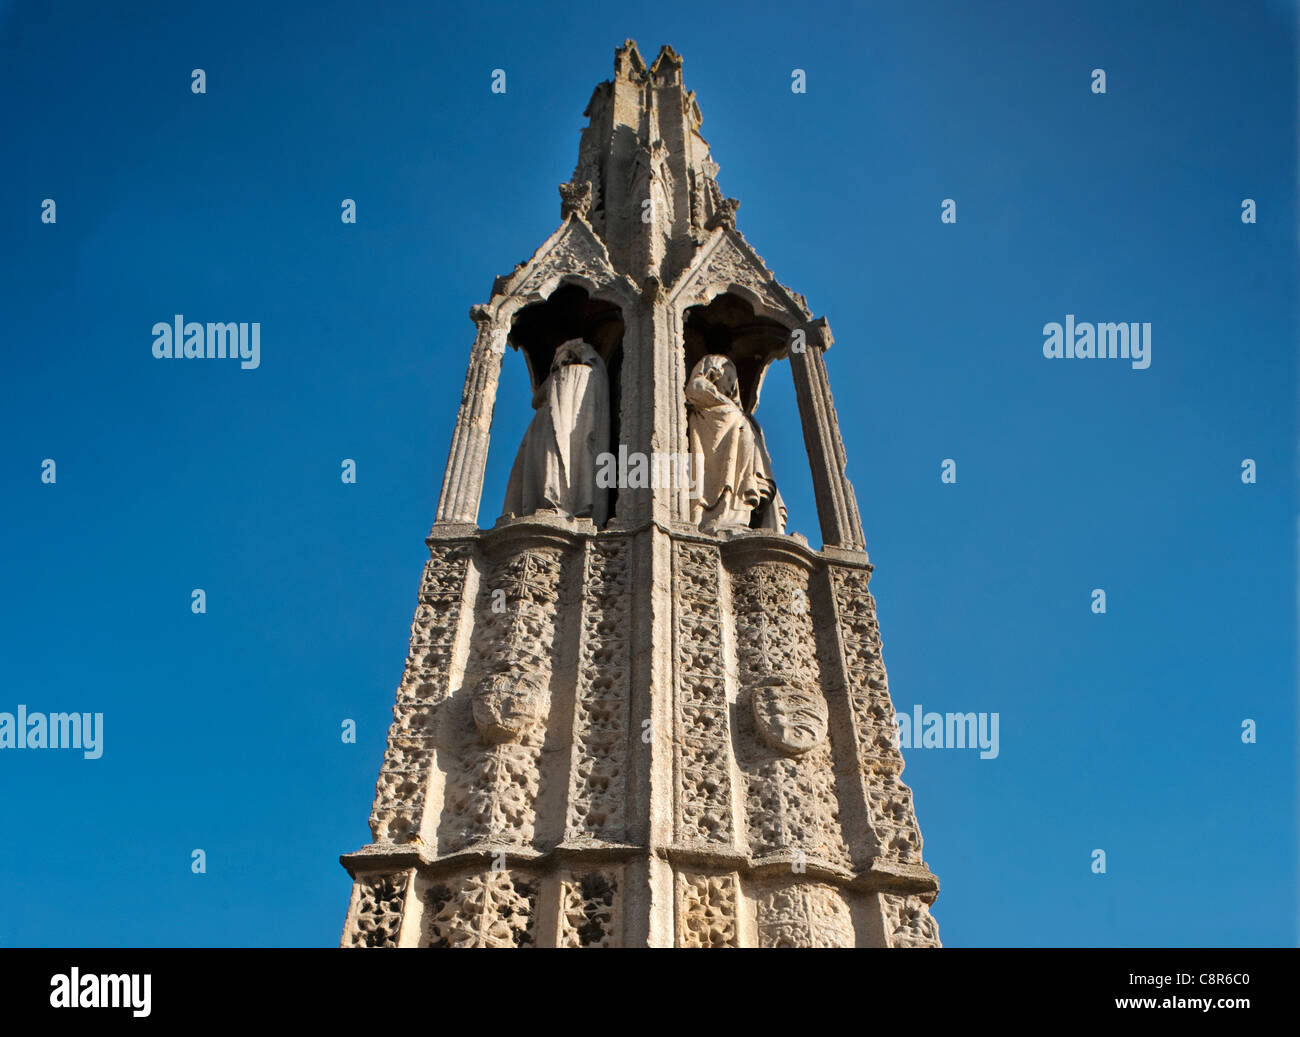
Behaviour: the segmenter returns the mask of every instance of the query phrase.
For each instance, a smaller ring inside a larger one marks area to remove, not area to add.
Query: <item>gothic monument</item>
[[[721,195],[694,94],[683,89],[681,59],[666,46],[648,68],[631,40],[616,51],[614,79],[595,88],[573,178],[560,188],[562,223],[529,260],[495,281],[489,301],[470,310],[477,328],[373,809],[371,844],[341,859],[354,880],[342,946],[938,947],[937,925],[928,912],[939,886],[928,869],[896,739],[863,535],[823,359],[833,340],[827,323],[775,279],[735,226],[737,202]],[[772,362],[790,363],[824,547],[785,531],[786,511],[756,412],[764,376]],[[534,417],[517,451],[500,518],[487,530],[477,526],[500,365],[518,353],[532,377]]]

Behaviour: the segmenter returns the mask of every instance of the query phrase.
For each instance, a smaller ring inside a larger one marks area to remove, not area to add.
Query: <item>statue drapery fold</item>
[[[520,516],[551,509],[573,517],[589,517],[599,527],[607,519],[608,491],[596,484],[596,459],[609,448],[609,392],[606,368],[595,348],[580,339],[572,339],[558,346],[548,374],[533,396],[536,412],[519,448],[507,487],[503,512]]]

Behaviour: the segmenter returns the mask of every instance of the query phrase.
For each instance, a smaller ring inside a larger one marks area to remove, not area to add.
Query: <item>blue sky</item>
[[[7,375],[0,383],[0,709],[104,712],[105,753],[0,751],[0,945],[334,945],[351,886],[336,857],[369,841],[367,819],[473,331],[466,312],[559,224],[557,185],[572,173],[585,104],[624,37],[679,50],[741,232],[836,333],[827,362],[871,554],[891,689],[898,709],[998,712],[1001,754],[914,749],[906,757],[929,862],[943,886],[934,910],[947,945],[1294,945],[1296,941],[1296,39],[1290,4],[1256,3],[585,5],[258,5],[0,4],[0,333]],[[150,328],[174,315],[262,323],[261,367],[154,360]],[[819,541],[788,372],[771,375],[759,412],[794,526]],[[1152,323],[1152,364],[1044,359],[1042,325],[1076,319]],[[481,523],[493,521],[528,409],[521,357],[503,378]],[[357,199],[358,224],[339,222],[342,198]],[[191,589],[206,589],[208,614],[190,613]],[[957,201],[957,224],[939,222],[941,199]],[[339,481],[341,459],[357,460],[357,484]],[[358,721],[357,745],[340,742],[342,719]],[[190,873],[191,849],[207,851],[207,874]],[[41,484],[41,459],[56,459],[57,484]],[[56,199],[57,224],[40,222],[41,199]],[[1091,93],[1091,69],[1106,69],[1107,94]],[[957,460],[957,483],[940,483],[942,459]],[[791,93],[791,69],[807,71],[807,94]],[[207,71],[207,94],[190,93],[194,67]],[[507,70],[507,93],[490,92],[492,69]],[[1107,614],[1091,613],[1092,589],[1107,591]],[[1242,199],[1256,200],[1258,223],[1241,223]],[[1242,459],[1256,460],[1258,483],[1241,483]],[[1258,743],[1242,744],[1242,719],[1257,721]]]

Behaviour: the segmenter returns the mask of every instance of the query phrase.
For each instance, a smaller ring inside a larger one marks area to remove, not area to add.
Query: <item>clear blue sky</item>
[[[559,224],[557,185],[571,175],[586,102],[624,37],[679,50],[742,233],[837,335],[827,360],[873,562],[887,664],[897,708],[1000,713],[1000,757],[943,749],[906,754],[929,863],[943,884],[935,912],[947,945],[1265,945],[1296,943],[1296,38],[1290,5],[1279,3],[908,3],[877,4],[302,4],[298,15],[266,3],[0,4],[0,330],[6,373],[0,384],[0,709],[103,711],[105,753],[0,751],[0,945],[335,944],[351,886],[336,857],[369,841],[367,819],[473,329],[466,312]],[[196,320],[261,321],[261,367],[154,360],[150,327],[178,312]],[[1152,322],[1153,364],[1043,359],[1043,324],[1078,320]],[[775,373],[759,409],[794,526],[818,540],[787,372]],[[481,522],[493,521],[528,409],[520,356],[509,356]],[[339,222],[342,198],[357,199],[358,225]],[[357,485],[340,483],[341,459],[358,461]],[[941,199],[957,200],[958,223],[940,224]],[[207,851],[207,875],[190,874],[191,849]],[[208,614],[191,614],[191,589],[207,590]],[[940,484],[942,459],[958,461],[958,483]],[[57,484],[40,483],[41,459],[57,460]],[[1241,223],[1241,199],[1256,199],[1258,224]],[[1241,459],[1257,461],[1258,484],[1242,485]],[[342,719],[357,720],[358,744],[340,742]],[[57,224],[41,224],[41,199],[56,199]],[[489,91],[492,69],[507,70],[507,94]],[[194,67],[206,69],[207,95],[190,93]],[[1107,614],[1090,612],[1092,588],[1107,591]],[[1241,743],[1242,719],[1257,721],[1258,744]],[[794,67],[807,70],[807,94],[789,90]],[[1108,73],[1104,97],[1089,90],[1095,67]],[[1095,848],[1108,853],[1105,876],[1089,869]]]

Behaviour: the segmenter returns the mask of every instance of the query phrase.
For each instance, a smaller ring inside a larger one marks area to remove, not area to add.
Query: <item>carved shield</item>
[[[796,756],[811,750],[825,738],[828,725],[828,712],[825,699],[818,689],[783,677],[770,677],[752,686],[751,694],[753,713],[759,734],[768,746],[787,755]]]

